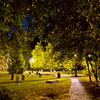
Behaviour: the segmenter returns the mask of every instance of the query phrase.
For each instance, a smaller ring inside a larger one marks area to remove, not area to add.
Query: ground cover
[[[92,76],[93,83],[90,83],[89,81],[89,77],[84,75],[82,75],[78,77],[80,79],[84,81],[86,83],[82,85],[84,85],[86,89],[89,88],[90,92],[95,98],[95,100],[100,100],[100,79],[98,82],[98,86],[96,86],[95,78],[93,77]]]
[[[71,84],[71,80],[68,78],[62,78],[58,79],[50,73],[47,72],[46,74],[44,73],[43,73],[41,78],[37,75],[35,75],[34,72],[32,76],[30,76],[28,74],[28,72],[25,73],[25,80],[23,83],[21,80],[21,75],[19,75],[19,77],[20,81],[18,85],[16,85],[15,78],[13,79],[15,80],[10,80],[10,76],[11,77],[6,71],[0,71],[0,90],[2,95],[6,95],[6,97],[9,97],[9,100],[68,100],[69,90]],[[46,83],[47,80],[58,80],[59,82],[50,83]],[[5,98],[4,100],[6,100]]]

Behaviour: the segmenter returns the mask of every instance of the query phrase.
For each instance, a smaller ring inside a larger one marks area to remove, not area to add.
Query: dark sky
[[[15,32],[15,28],[14,25],[11,25],[10,27],[10,31],[8,35],[10,37],[12,37],[12,33]],[[28,23],[27,21],[24,17],[23,21],[24,20],[23,26],[26,31],[29,29],[25,27],[29,24]],[[32,16],[29,16],[28,14],[29,19],[32,20]],[[32,28],[29,30],[33,31],[35,29]],[[35,22],[34,20],[33,24]]]

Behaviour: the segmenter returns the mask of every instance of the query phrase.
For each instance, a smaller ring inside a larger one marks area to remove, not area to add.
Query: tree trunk
[[[93,73],[94,73],[94,71],[91,61],[88,62],[90,63]]]
[[[75,77],[77,77],[77,66],[75,64]]]
[[[96,72],[97,71],[94,71],[91,61],[89,61],[93,72],[95,79],[98,79],[95,77],[97,77]],[[97,81],[98,80],[96,80],[96,81]]]
[[[86,61],[88,69],[89,77],[90,82],[92,83],[92,81],[90,71],[89,67],[88,58],[86,56]]]
[[[33,67],[32,69],[32,74],[33,72]]]
[[[14,80],[14,73],[12,73],[11,76],[11,80]]]
[[[97,63],[95,61],[95,66],[96,70],[95,74],[96,82],[98,82],[97,73]]]

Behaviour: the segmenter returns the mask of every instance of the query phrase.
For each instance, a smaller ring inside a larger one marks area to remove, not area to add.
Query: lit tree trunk
[[[96,68],[95,74],[96,82],[98,82],[97,73],[97,63],[95,61],[95,70]]]
[[[91,61],[89,61],[90,64],[93,72],[95,79],[97,76],[96,75],[96,71],[94,71]],[[95,66],[95,68],[96,68],[96,67]]]
[[[97,56],[98,55],[94,54],[95,60],[95,77],[97,84],[96,84],[98,87],[98,81],[97,70],[98,70],[97,65]]]
[[[94,73],[94,71],[91,61],[88,62],[90,63],[93,73]]]
[[[90,71],[89,67],[88,58],[86,56],[86,63],[88,68],[89,78],[89,79],[92,84],[92,81]]]

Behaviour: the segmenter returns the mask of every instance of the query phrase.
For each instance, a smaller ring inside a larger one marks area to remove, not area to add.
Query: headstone
[[[43,72],[42,68],[41,71],[42,72]]]
[[[16,84],[18,85],[19,80],[19,76],[17,74],[16,79]]]
[[[38,75],[39,74],[37,70],[36,75]]]
[[[31,72],[29,72],[29,76],[31,76]]]
[[[58,82],[58,80],[47,80],[46,83],[51,83]]]
[[[56,70],[53,71],[56,72]]]
[[[61,78],[61,75],[58,71],[57,76],[57,78]]]
[[[39,72],[39,77],[43,77],[42,76]]]
[[[4,68],[5,67],[2,67],[2,71]]]
[[[14,78],[14,74],[12,72],[11,76],[11,80],[15,79]]]
[[[25,79],[25,76],[23,74],[22,76],[22,81],[26,80]]]

